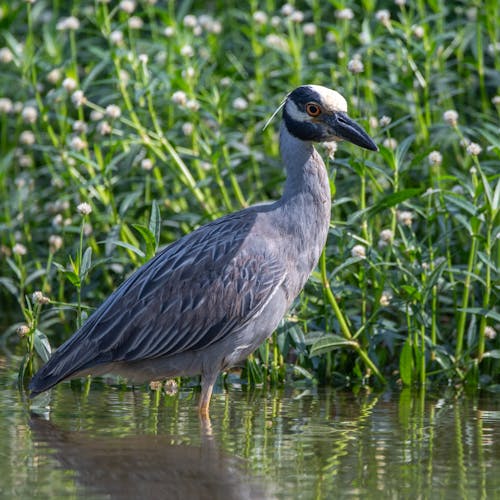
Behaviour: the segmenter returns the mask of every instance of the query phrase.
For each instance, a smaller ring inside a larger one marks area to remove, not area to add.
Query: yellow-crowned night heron
[[[135,383],[169,377],[201,374],[202,389],[199,407],[201,415],[207,415],[213,386],[219,372],[244,360],[273,332],[315,267],[327,238],[331,207],[329,183],[324,163],[312,143],[345,140],[375,152],[378,148],[364,130],[347,116],[346,100],[337,92],[318,85],[304,85],[291,92],[284,103],[280,137],[281,156],[288,173],[282,198],[275,202],[250,207],[206,224],[168,246],[132,275],[95,311],[78,331],[58,349],[30,382],[32,397],[65,379],[111,372],[124,376]]]

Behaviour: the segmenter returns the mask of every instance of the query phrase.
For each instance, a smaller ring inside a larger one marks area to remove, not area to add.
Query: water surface
[[[200,421],[196,412],[197,392],[189,390],[157,399],[154,393],[142,389],[133,391],[94,383],[88,393],[72,389],[69,383],[60,384],[52,393],[49,414],[33,416],[15,385],[15,374],[4,369],[0,373],[0,443],[0,498],[45,498],[70,497],[101,498],[257,499],[382,498],[500,498],[500,398],[494,395],[465,396],[448,389],[426,394],[403,390],[375,394],[362,390],[358,393],[312,388],[304,390],[289,388],[277,391],[228,389],[213,396],[210,422]]]

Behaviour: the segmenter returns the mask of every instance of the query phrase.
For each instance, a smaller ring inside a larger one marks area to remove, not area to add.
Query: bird
[[[97,308],[74,334],[60,346],[34,376],[29,384],[30,396],[34,397],[64,380],[84,376],[112,373],[125,377],[133,384],[171,377],[201,375],[201,393],[198,406],[200,417],[209,417],[209,404],[218,374],[242,362],[273,333],[315,268],[327,239],[331,213],[330,183],[324,162],[315,147],[315,143],[345,140],[367,150],[378,151],[376,144],[363,128],[347,114],[347,101],[339,92],[320,85],[308,84],[294,88],[283,100],[279,139],[281,159],[286,169],[286,178],[281,198],[276,201],[254,205],[229,214],[203,225],[160,250],[154,257],[133,273]]]

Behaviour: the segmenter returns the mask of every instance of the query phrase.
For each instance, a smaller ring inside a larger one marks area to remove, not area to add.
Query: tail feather
[[[86,339],[80,339],[76,343],[73,337],[57,349],[45,365],[37,372],[29,383],[30,397],[32,398],[56,385],[56,384],[73,376],[81,376],[83,370],[106,362],[106,360],[94,358],[90,360],[88,354],[92,351],[91,347]]]

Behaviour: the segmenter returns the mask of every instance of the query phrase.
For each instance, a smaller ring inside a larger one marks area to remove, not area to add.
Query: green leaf
[[[30,356],[27,352],[23,357],[19,367],[18,374],[18,385],[19,389],[23,389],[24,379],[29,364]]]
[[[4,277],[0,277],[0,285],[3,285],[13,296],[18,297],[19,293],[19,292],[12,279]]]
[[[312,346],[310,350],[310,356],[316,356],[339,348],[346,347],[352,347],[355,343],[335,334],[327,334],[316,341]]]
[[[50,343],[47,337],[44,333],[37,329],[36,329],[34,333],[34,346],[36,351],[45,364],[49,359],[51,355],[51,348]]]
[[[298,373],[299,374],[305,378],[309,380],[314,380],[314,377],[312,373],[304,368],[298,365],[294,365],[293,368],[294,372]]]
[[[82,258],[82,262],[79,271],[80,281],[84,281],[91,266],[92,258],[92,248],[88,247],[85,251]]]
[[[146,245],[146,258],[149,259],[153,257],[155,253],[156,245],[155,236],[148,227],[141,224],[132,224],[132,226],[135,230],[139,232]]]
[[[132,191],[131,193],[126,196],[120,205],[119,209],[119,213],[122,218],[123,218],[127,211],[129,207],[135,203],[140,196],[142,196],[142,192],[140,191]]]
[[[412,347],[408,337],[405,342],[401,351],[399,363],[400,372],[400,376],[403,384],[409,386],[412,382],[413,373],[414,369],[414,362],[413,358]]]
[[[125,248],[133,252],[143,258],[145,257],[145,253],[141,250],[135,246],[123,241],[119,240],[114,240],[110,242],[111,244]]]
[[[445,194],[443,196],[446,201],[451,205],[456,208],[458,208],[472,216],[476,216],[478,212],[477,208],[474,204],[457,195]],[[455,215],[457,214],[452,214]]]
[[[472,314],[484,316],[488,318],[494,319],[496,321],[500,321],[500,313],[498,313],[493,310],[488,310],[481,308],[476,308],[470,307],[472,308],[459,308],[458,310],[462,312],[466,312]]]
[[[25,283],[26,285],[31,283],[46,274],[46,270],[44,269],[39,269],[35,271],[27,276]]]
[[[500,210],[500,178],[497,182],[493,195],[492,202],[493,217],[495,217],[497,212]]]
[[[495,349],[484,353],[483,357],[487,357],[496,359],[500,359],[500,349]]]
[[[349,218],[348,224],[352,223],[364,213],[370,216],[374,215],[385,209],[393,207],[411,198],[418,196],[423,192],[423,188],[408,188],[388,195],[379,200],[379,201],[367,209],[366,212],[362,211],[359,211]]]
[[[149,231],[153,234],[155,243],[154,248],[154,252],[155,254],[159,246],[161,227],[161,216],[158,204],[156,200],[153,200],[151,210],[151,214],[149,224]]]

